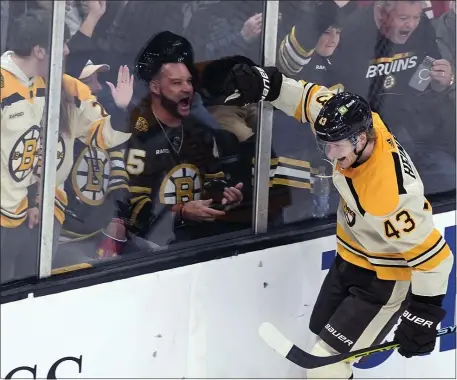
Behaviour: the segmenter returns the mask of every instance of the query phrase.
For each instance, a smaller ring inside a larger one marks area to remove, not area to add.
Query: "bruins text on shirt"
[[[439,232],[434,226],[431,206],[424,195],[422,181],[409,156],[385,126],[378,114],[373,113],[373,123],[376,134],[376,140],[373,154],[368,160],[357,167],[343,170],[337,165],[333,174],[333,181],[342,198],[337,212],[337,252],[345,260],[361,267],[374,271],[379,279],[392,280],[411,280],[414,294],[432,296],[445,293],[448,269],[452,266],[453,258],[449,247]],[[323,104],[335,94],[324,87],[309,82],[292,80],[284,76],[279,98],[271,103],[277,108],[304,123],[308,122],[313,125]]]
[[[1,192],[1,226],[12,228],[19,226],[25,221],[28,204],[28,187],[37,181],[39,176],[42,123],[45,101],[45,84],[41,77],[28,78],[16,64],[12,58],[13,52],[9,51],[3,54],[1,60]],[[65,208],[67,204],[67,197],[63,189],[63,184],[70,172],[73,162],[73,150],[75,138],[88,144],[105,149],[117,146],[127,141],[131,134],[121,132],[113,128],[111,118],[91,93],[88,87],[75,78],[64,74],[63,81],[66,91],[73,97],[75,107],[70,110],[70,118],[69,132],[59,135],[57,151],[57,175],[55,207],[55,215],[61,224],[65,218]]]
[[[339,43],[330,59],[331,63],[326,74],[319,83],[357,94],[368,100],[373,110],[380,114],[389,126],[403,122],[409,123],[416,114],[433,124],[434,114],[433,101],[438,94],[428,88],[422,92],[409,84],[415,76],[420,74],[419,81],[426,80],[428,69],[415,74],[427,55],[435,59],[441,59],[433,27],[425,13],[421,15],[419,24],[404,44],[397,44],[391,41],[380,32],[374,20],[374,4],[354,10],[347,19],[342,30]],[[331,17],[325,18],[325,12],[321,12],[319,20],[297,23],[281,43],[278,56],[279,67],[290,78],[314,80],[313,77],[295,76],[305,67],[312,64],[316,54],[314,50],[318,40],[318,34],[331,24]],[[361,50],[361,46],[368,47]]]
[[[171,128],[162,123],[162,128],[153,115],[149,104],[145,101],[133,113],[131,124],[132,138],[130,139],[126,155],[126,168],[129,175],[129,185],[131,194],[130,205],[130,215],[125,217],[131,231],[140,235],[147,234],[151,226],[158,217],[160,210],[170,211],[174,205],[204,198],[204,184],[211,179],[226,179],[219,160],[219,151],[213,130],[192,117],[184,118],[181,127]]]

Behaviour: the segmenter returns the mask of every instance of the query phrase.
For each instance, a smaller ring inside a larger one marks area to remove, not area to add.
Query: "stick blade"
[[[274,326],[272,324],[267,322],[263,322],[259,327],[259,334],[262,339],[274,350],[282,356],[286,358],[289,353],[294,345],[294,344],[290,341]]]

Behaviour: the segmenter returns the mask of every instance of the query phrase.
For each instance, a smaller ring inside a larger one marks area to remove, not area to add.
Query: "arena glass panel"
[[[65,218],[61,225],[58,243],[54,249],[52,268],[54,274],[120,260],[139,257],[189,245],[195,246],[229,236],[251,233],[253,220],[253,171],[260,107],[221,107],[222,84],[229,67],[240,59],[261,65],[265,2],[253,1],[172,2],[164,1],[122,1],[112,2],[96,1],[84,3],[67,1],[66,18],[69,52],[65,64],[62,97],[68,108],[75,107],[78,118],[70,113],[69,128],[75,131],[65,149],[65,169],[57,172],[59,191],[55,199],[63,208]],[[163,57],[163,62],[150,57]]]
[[[52,4],[30,4],[33,2],[23,2],[1,1],[1,74],[0,78],[1,96],[1,145],[2,159],[1,202],[1,263],[1,284],[6,284],[19,280],[38,277],[40,266],[45,272],[49,263],[39,261],[40,247],[43,257],[49,256],[52,245],[52,231],[42,236],[41,231],[52,228],[52,219],[45,213],[50,210],[49,201],[40,196],[44,181],[52,182],[52,171],[43,174],[43,151],[52,152],[54,147],[49,143],[57,126],[48,121],[58,116],[58,108],[49,107],[50,102],[58,102],[60,85],[60,78],[54,79],[53,75],[62,65],[62,54],[65,49],[62,36],[59,43],[54,35],[61,33],[52,22]],[[51,41],[61,45],[55,50],[60,51],[60,62],[53,57]],[[57,62],[56,67],[50,68],[50,62]],[[60,6],[53,10],[58,15]]]
[[[317,5],[325,2],[307,2],[281,1],[279,10],[276,66],[288,77],[326,86],[335,92],[349,91],[364,97],[409,155],[423,182],[426,196],[455,192],[456,157],[455,144],[456,115],[455,88],[455,22],[447,22],[455,18],[455,1],[408,2],[338,1],[340,12],[332,19],[323,11],[319,12]],[[325,220],[335,214],[340,198],[329,177],[333,169],[318,149],[309,123],[304,124],[276,109],[273,118],[270,205],[281,210],[268,223],[272,228],[308,220]],[[380,32],[375,21],[381,11],[392,13],[400,10],[406,15],[401,27],[393,23]],[[279,193],[282,187],[288,189],[288,201],[284,202],[285,195]],[[315,36],[315,42],[308,51],[305,45],[310,43],[310,36]]]

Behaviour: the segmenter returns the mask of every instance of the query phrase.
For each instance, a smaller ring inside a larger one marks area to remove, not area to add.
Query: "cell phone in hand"
[[[431,81],[431,71],[432,65],[435,60],[433,57],[426,56],[423,61],[418,67],[416,71],[411,78],[409,82],[409,86],[421,92],[426,90]]]
[[[221,211],[225,211],[225,209],[226,205],[219,203],[214,203],[209,206],[209,207],[213,209]]]

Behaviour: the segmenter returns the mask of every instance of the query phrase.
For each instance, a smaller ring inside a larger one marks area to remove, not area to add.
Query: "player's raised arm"
[[[276,67],[267,67],[263,68],[244,64],[237,64],[231,70],[225,84],[225,92],[227,96],[225,103],[232,105],[243,105],[258,102],[262,100],[271,102],[272,105],[289,115],[304,123],[308,122],[314,124],[322,106],[336,93],[325,87],[317,84],[304,81],[297,81],[287,77],[280,72]]]

